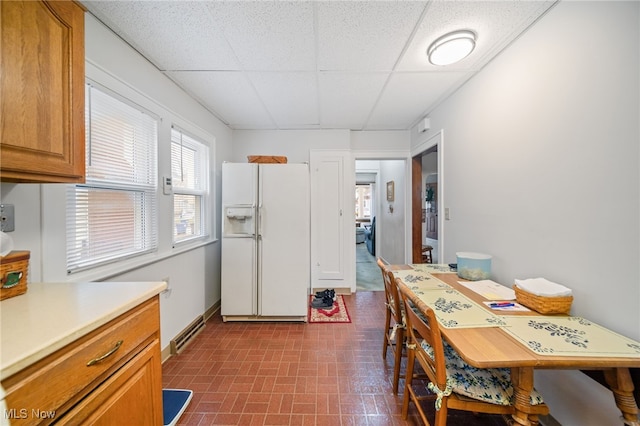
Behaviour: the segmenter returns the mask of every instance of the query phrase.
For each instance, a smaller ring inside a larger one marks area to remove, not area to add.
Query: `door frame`
[[[444,174],[444,130],[442,129],[434,134],[425,138],[417,144],[415,148],[411,150],[411,186],[412,202],[411,207],[412,215],[411,228],[412,232],[411,255],[413,263],[422,263],[422,164],[421,160],[423,155],[437,148],[438,199],[437,197],[438,225],[438,246],[437,250],[439,263],[443,263],[444,249],[444,216],[444,199],[445,195]]]

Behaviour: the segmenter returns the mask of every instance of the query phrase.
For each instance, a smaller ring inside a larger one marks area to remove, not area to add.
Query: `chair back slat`
[[[379,257],[376,262],[381,270],[385,289],[386,303],[390,308],[395,321],[398,325],[403,323],[402,307],[402,303],[397,286],[395,278],[392,271],[391,272]]]

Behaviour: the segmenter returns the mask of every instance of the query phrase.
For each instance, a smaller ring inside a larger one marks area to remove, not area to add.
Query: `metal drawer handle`
[[[119,340],[115,345],[113,348],[103,355],[98,357],[91,360],[85,365],[90,366],[91,366],[101,362],[102,361],[112,355],[120,348],[123,343],[123,340]]]

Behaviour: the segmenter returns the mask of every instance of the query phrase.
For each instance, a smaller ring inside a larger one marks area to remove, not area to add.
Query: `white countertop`
[[[166,282],[86,282],[82,283],[29,283],[25,294],[0,301],[0,381],[8,377],[106,323],[161,292],[166,288]]]

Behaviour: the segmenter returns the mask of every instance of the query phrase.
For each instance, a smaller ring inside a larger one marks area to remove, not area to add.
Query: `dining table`
[[[514,412],[511,419],[514,424],[526,426],[532,425],[528,416],[531,412],[530,395],[534,387],[534,369],[560,369],[603,370],[607,384],[613,393],[616,405],[622,413],[621,422],[627,425],[639,426],[638,407],[633,395],[634,388],[629,369],[640,367],[640,343],[619,334],[584,318],[565,314],[559,315],[544,315],[520,306],[516,301],[504,300],[497,301],[501,295],[487,294],[486,288],[487,280],[477,284],[461,278],[446,265],[414,264],[410,265],[389,265],[392,271],[411,291],[413,297],[417,297],[433,309],[438,320],[443,337],[469,365],[479,368],[510,368],[513,387]],[[481,291],[474,289],[474,285],[483,286]],[[501,308],[499,304],[506,304],[508,308]],[[489,284],[499,284],[488,280]]]

